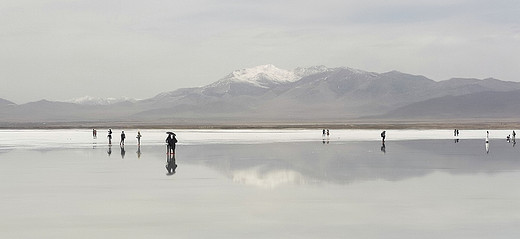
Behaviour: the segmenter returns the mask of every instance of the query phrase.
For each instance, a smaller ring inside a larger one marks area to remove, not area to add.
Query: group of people
[[[512,136],[511,138],[511,135],[508,135],[506,138],[507,142],[512,142],[516,144],[516,133],[513,129]]]
[[[124,131],[122,131],[120,137],[120,146],[122,146],[123,147],[125,143],[126,135]],[[108,133],[107,136],[110,146],[112,143],[112,133],[113,133],[111,129],[108,129]],[[142,136],[139,130],[136,137],[138,142],[138,146],[140,146],[140,140]],[[97,137],[97,130],[95,129],[92,130],[93,136],[93,138],[96,139]]]
[[[322,132],[322,136],[323,138],[328,137],[330,136],[330,132],[329,129],[323,129]]]

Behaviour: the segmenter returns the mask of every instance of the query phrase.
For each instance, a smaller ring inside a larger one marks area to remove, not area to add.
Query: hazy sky
[[[1,0],[0,8],[0,97],[19,103],[43,99],[64,100],[85,96],[147,98],[166,91],[209,84],[225,76],[233,70],[267,64],[286,69],[318,65],[333,67],[344,66],[377,72],[396,70],[408,73],[424,75],[435,80],[444,80],[455,77],[497,78],[503,80],[520,81],[520,1],[516,0],[323,0],[310,1],[302,0],[208,0],[170,1],[150,0],[144,1],[114,0]]]

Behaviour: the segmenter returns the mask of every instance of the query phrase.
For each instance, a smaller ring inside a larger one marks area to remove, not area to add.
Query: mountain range
[[[206,86],[180,89],[161,93],[151,98],[138,100],[128,98],[114,99],[103,99],[88,97],[62,102],[42,100],[19,105],[4,99],[0,99],[0,123],[25,122],[137,122],[193,124],[216,122],[336,122],[346,120],[431,120],[454,119],[512,119],[520,117],[520,105],[515,102],[520,102],[520,83],[497,80],[492,78],[484,79],[455,78],[443,81],[435,81],[419,75],[415,75],[394,71],[383,73],[370,72],[346,67],[331,68],[319,66],[289,70],[280,69],[272,65],[264,65],[251,68],[237,70]]]

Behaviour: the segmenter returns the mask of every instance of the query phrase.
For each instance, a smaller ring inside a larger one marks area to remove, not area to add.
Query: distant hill
[[[0,98],[0,107],[9,106],[11,106],[16,105],[16,104],[10,101]]]
[[[491,118],[499,119],[516,118],[520,118],[520,92],[520,91],[497,92],[488,91],[456,96],[447,96],[436,98],[414,103],[401,107],[383,115],[381,118],[400,119],[448,119]]]
[[[371,72],[345,67],[331,68],[320,66],[290,70],[279,69],[271,64],[234,71],[217,81],[202,87],[184,88],[158,94],[154,97],[142,100],[122,99],[103,99],[86,97],[68,102],[53,102],[45,100],[18,105],[10,103],[6,100],[0,101],[0,106],[5,105],[0,116],[0,122],[38,122],[93,121],[183,122],[191,123],[220,122],[248,122],[252,121],[289,122],[301,121],[316,122],[339,121],[370,116],[374,118],[418,119],[477,118],[481,117],[502,118],[518,117],[515,104],[517,95],[520,90],[520,83],[502,81],[495,79],[468,79],[458,78],[437,82],[420,75],[413,75],[395,71],[380,73]]]

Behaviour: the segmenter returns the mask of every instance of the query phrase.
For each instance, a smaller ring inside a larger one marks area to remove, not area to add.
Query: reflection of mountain
[[[424,176],[436,172],[455,174],[496,173],[520,169],[520,161],[515,158],[519,150],[504,142],[492,142],[490,155],[485,153],[484,141],[478,140],[462,140],[455,145],[452,140],[416,140],[410,141],[386,142],[386,155],[380,151],[380,143],[376,141],[338,143],[332,142],[326,145],[316,142],[248,145],[219,145],[183,146],[179,153],[179,158],[186,159],[186,163],[195,162],[204,164],[221,172],[237,182],[264,187],[273,187],[285,184],[304,184],[326,182],[341,184],[353,183],[361,181],[382,180],[392,181]]]

